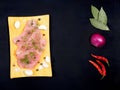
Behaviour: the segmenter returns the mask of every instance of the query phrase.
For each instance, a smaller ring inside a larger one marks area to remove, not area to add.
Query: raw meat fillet
[[[18,46],[16,52],[16,56],[18,65],[22,68],[25,68],[30,69],[34,68],[38,61],[39,61],[41,54],[44,49],[46,44],[46,40],[44,40],[42,34],[41,34],[39,29],[37,27],[37,21],[33,20],[31,20],[27,22],[23,31],[18,37],[14,38],[13,42]]]

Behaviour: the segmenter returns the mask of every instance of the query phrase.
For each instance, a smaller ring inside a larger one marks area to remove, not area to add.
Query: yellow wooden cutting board
[[[49,15],[42,15],[40,16],[34,16],[22,17],[18,17],[12,16],[8,17],[9,32],[10,48],[10,78],[14,78],[29,77],[40,77],[38,76],[43,77],[41,76],[46,77],[44,76],[48,77],[52,77],[52,69],[51,65],[50,48],[50,44],[49,31],[50,33],[49,26]],[[14,44],[13,39],[18,36],[23,32],[25,25],[28,20],[37,20],[37,24],[39,25],[40,31],[42,33],[43,37],[46,41],[47,42],[45,48],[42,52],[42,54],[39,61],[36,66],[32,69],[20,68],[17,63],[17,59],[15,54],[16,48],[17,50],[17,46],[18,45]]]

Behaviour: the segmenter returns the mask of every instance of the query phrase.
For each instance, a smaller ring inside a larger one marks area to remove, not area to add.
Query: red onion
[[[90,42],[93,46],[98,47],[102,47],[106,44],[106,40],[104,36],[98,33],[95,33],[91,35]]]

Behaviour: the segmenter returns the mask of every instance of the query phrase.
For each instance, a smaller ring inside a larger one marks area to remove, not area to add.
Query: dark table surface
[[[45,89],[56,90],[60,89],[63,90],[70,90],[68,89],[77,90],[109,90],[107,89],[116,90],[120,90],[120,52],[120,17],[120,1],[118,0],[27,0],[12,0],[6,1],[8,0],[1,0],[0,3],[0,90],[4,88],[15,88],[15,90],[23,88],[34,88],[38,89],[36,88],[47,90]],[[9,37],[7,17],[10,16],[30,16],[43,15],[46,14],[50,14],[50,37],[51,57],[52,61],[53,77],[51,78],[40,77],[28,78],[10,79],[10,70],[9,66],[10,60],[9,47]],[[93,5],[99,8],[103,6],[104,10],[105,10],[108,17],[108,25],[110,29],[110,32],[102,31],[97,29],[90,25],[89,18],[92,17],[90,9],[91,5]],[[100,55],[102,55],[108,58],[110,62],[110,66],[107,70],[107,76],[102,80],[100,80],[100,75],[95,68],[94,69],[88,61],[88,59],[91,59],[90,53],[94,53]],[[106,37],[107,41],[107,43],[104,47],[99,49],[92,46],[89,42],[89,38],[92,33],[95,33],[98,32],[102,34]]]

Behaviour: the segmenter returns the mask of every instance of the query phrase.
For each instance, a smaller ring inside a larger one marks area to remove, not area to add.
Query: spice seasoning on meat
[[[43,40],[42,35],[39,30],[40,29],[36,28],[37,23],[36,20],[29,20],[26,25],[24,29],[22,34],[14,39],[17,41],[15,43],[21,40],[21,42],[19,43],[17,43],[18,49],[20,49],[22,53],[22,55],[20,54],[21,55],[17,55],[18,63],[19,66],[23,68],[31,68],[35,67],[35,66],[37,63],[40,57],[41,52],[43,51],[46,44],[45,45],[45,40]]]
[[[17,40],[17,42],[20,42],[20,40]]]
[[[22,63],[29,64],[30,62],[27,55],[24,55],[26,56],[22,59],[21,60]]]

